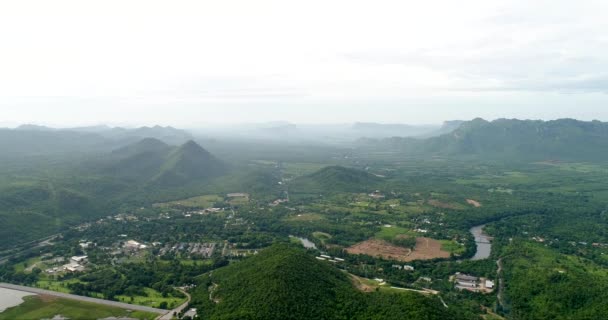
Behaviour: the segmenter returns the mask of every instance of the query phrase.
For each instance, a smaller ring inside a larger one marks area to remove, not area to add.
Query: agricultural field
[[[57,315],[61,315],[73,319],[90,319],[93,314],[95,318],[112,317],[129,317],[139,319],[154,319],[159,315],[140,311],[132,311],[96,304],[47,296],[29,296],[24,298],[24,302],[18,306],[8,309],[4,312],[0,313],[0,320],[36,319],[51,318]]]
[[[177,207],[200,208],[209,208],[214,206],[215,204],[224,202],[224,198],[220,196],[216,195],[203,195],[180,200],[162,203],[155,204],[156,207],[165,208]]]

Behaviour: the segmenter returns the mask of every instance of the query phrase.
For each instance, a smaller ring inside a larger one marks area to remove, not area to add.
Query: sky
[[[387,1],[381,0],[281,1],[156,1],[152,0],[54,1],[7,0],[0,2],[0,125],[31,123],[61,126],[101,124],[130,125],[167,125],[190,127],[229,123],[287,121],[298,123],[344,123],[357,121],[422,124],[458,119],[487,118],[553,119],[567,117],[589,120],[608,120],[608,1],[517,0],[505,1]]]

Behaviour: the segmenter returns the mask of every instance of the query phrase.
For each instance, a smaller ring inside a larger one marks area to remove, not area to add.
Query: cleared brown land
[[[466,199],[467,203],[474,206],[475,207],[480,207],[482,206],[481,203],[475,200],[470,199]]]
[[[446,258],[450,257],[450,253],[441,249],[441,244],[438,240],[422,237],[416,239],[416,245],[413,251],[412,250],[394,245],[386,241],[377,239],[372,239],[358,243],[346,249],[347,252],[351,254],[363,254],[375,257],[406,262],[416,260],[426,260],[438,258]]]

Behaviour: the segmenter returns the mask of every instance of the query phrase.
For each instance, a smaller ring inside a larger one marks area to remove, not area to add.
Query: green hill
[[[381,183],[383,179],[369,173],[360,170],[338,166],[330,166],[322,169],[309,175],[297,178],[293,182],[290,186],[290,190],[292,194],[317,194],[339,192],[367,192],[373,190]]]
[[[159,140],[148,138],[118,149],[110,154],[93,159],[87,158],[84,164],[73,166],[50,166],[44,167],[50,174],[44,171],[37,176],[14,175],[0,179],[0,224],[6,228],[0,228],[0,249],[46,236],[63,230],[67,225],[71,225],[112,212],[122,206],[141,206],[168,199],[177,199],[199,194],[202,186],[212,187],[211,180],[226,173],[226,165],[192,141],[178,147],[172,147]],[[239,186],[226,191],[240,190],[242,179],[235,178],[234,184]]]
[[[436,299],[409,292],[391,294],[380,292],[365,294],[354,288],[348,275],[333,266],[315,259],[303,249],[290,247],[283,243],[262,251],[256,256],[217,270],[206,276],[193,295],[192,305],[202,311],[203,319],[455,319]]]

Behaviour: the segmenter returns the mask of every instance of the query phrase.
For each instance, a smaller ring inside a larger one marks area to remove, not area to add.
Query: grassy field
[[[138,311],[128,312],[124,309],[96,304],[78,301],[45,296],[29,296],[24,298],[24,303],[18,306],[11,308],[0,314],[0,320],[36,319],[49,318],[59,315],[73,319],[94,319],[108,317],[128,317],[140,319],[153,319],[157,317],[157,314]]]
[[[380,231],[381,232],[376,233],[376,237],[379,238],[387,240],[391,240],[395,238],[396,236],[401,235],[406,235],[415,236],[415,232],[414,234],[411,230],[405,228],[394,226],[389,227],[383,226]]]
[[[168,308],[174,308],[180,305],[185,302],[185,298],[182,298],[169,296],[165,298],[159,292],[149,288],[144,289],[148,296],[132,296],[134,297],[126,296],[117,296],[117,299],[121,302],[132,304],[154,307],[158,308],[162,302],[167,302]]]
[[[70,290],[68,288],[68,284],[82,282],[77,279],[71,279],[69,280],[60,281],[48,280],[41,280],[37,281],[35,286],[39,288],[58,292],[66,293],[70,293]]]
[[[466,250],[465,246],[459,244],[451,240],[440,240],[442,246],[441,247],[442,250],[447,251],[451,253],[459,255],[463,254]]]
[[[178,206],[198,208],[207,208],[212,207],[215,203],[224,201],[223,197],[216,195],[202,195],[200,196],[194,197],[180,200],[163,203],[156,204],[157,207],[173,207]]]

